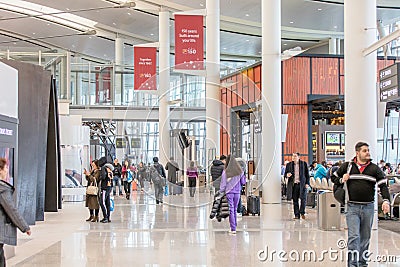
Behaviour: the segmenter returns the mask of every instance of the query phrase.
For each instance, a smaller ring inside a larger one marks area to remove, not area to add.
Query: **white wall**
[[[0,96],[1,94],[0,101],[0,114],[4,115],[9,117],[18,118],[18,71],[15,69],[1,62],[0,63]]]

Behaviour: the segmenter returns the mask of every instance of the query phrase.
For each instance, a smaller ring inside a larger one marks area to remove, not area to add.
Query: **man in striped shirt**
[[[364,142],[358,142],[355,147],[356,155],[352,161],[344,163],[334,174],[331,179],[337,185],[347,183],[348,194],[346,220],[348,228],[348,266],[367,266],[368,251],[374,215],[375,183],[380,187],[380,191],[384,200],[382,207],[383,213],[388,213],[390,209],[390,197],[385,176],[381,169],[376,164],[372,163],[368,144]]]

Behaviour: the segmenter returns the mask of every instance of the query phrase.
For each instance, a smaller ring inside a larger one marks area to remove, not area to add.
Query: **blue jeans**
[[[366,259],[363,258],[363,253],[368,250],[369,246],[372,226],[373,222],[374,214],[374,203],[360,204],[348,203],[346,215],[346,220],[348,228],[348,266],[350,267],[367,266]]]
[[[118,185],[119,192],[119,195],[122,195],[122,188],[121,181],[121,177],[117,176],[114,176],[113,179],[113,193],[114,197],[116,194],[116,190]]]

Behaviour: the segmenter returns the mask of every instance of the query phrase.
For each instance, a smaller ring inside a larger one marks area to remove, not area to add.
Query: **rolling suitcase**
[[[306,206],[308,206],[314,208],[315,208],[316,204],[316,193],[314,192],[308,192],[307,195],[306,202]]]
[[[173,194],[176,195],[181,195],[183,192],[183,182],[178,182],[175,184],[173,184]]]
[[[260,200],[259,196],[248,196],[247,201],[247,212],[249,215],[252,214],[254,216],[256,213],[259,217],[260,215]]]

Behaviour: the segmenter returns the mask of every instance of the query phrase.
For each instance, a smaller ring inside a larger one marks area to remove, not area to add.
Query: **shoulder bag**
[[[86,192],[87,195],[93,195],[97,196],[98,194],[98,188],[96,179],[95,178],[94,185],[93,184],[93,183],[87,187]]]

